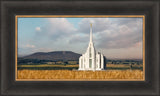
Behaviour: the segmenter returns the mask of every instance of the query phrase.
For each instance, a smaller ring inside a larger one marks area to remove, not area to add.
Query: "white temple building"
[[[102,53],[98,52],[96,52],[93,41],[92,40],[92,25],[91,23],[90,30],[90,39],[88,47],[86,51],[87,52],[81,55],[83,56],[80,56],[79,61],[79,69],[77,70],[91,70],[95,71],[96,70],[105,70],[106,67],[105,58]]]

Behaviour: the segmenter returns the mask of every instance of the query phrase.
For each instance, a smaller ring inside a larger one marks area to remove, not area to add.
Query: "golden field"
[[[55,80],[60,79],[58,80],[66,79],[79,80],[77,79],[86,80],[91,80],[95,79],[100,80],[104,80],[115,79],[113,80],[124,79],[122,80],[127,79],[125,80],[129,79],[142,80],[144,79],[144,75],[142,70],[114,70],[98,71],[85,71],[69,70],[29,70],[26,69],[22,70],[18,70],[18,79],[22,80],[25,79],[46,79],[44,80],[49,79],[57,79]]]

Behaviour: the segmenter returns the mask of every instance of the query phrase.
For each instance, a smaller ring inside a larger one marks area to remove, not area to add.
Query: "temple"
[[[99,70],[105,70],[106,68],[105,58],[102,53],[98,52],[96,52],[92,38],[92,23],[90,26],[90,39],[88,47],[86,51],[87,52],[81,55],[83,56],[80,56],[79,61],[79,69],[77,70],[94,70],[92,71]]]

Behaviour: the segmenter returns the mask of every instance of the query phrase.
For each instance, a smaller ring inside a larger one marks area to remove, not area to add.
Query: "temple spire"
[[[92,22],[90,25],[90,42],[92,42]]]

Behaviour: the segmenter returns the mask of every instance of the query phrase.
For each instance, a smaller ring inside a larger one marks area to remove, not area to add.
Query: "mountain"
[[[55,51],[53,52],[38,52],[27,56],[21,57],[24,59],[31,59],[46,60],[51,60],[56,61],[61,60],[65,61],[72,60],[78,60],[81,55],[82,54],[75,53],[71,51]]]

